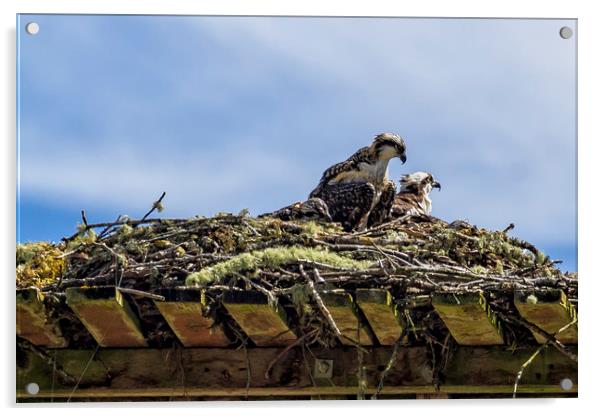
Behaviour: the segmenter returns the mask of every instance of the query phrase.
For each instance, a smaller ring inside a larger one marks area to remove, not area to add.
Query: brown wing
[[[360,223],[363,217],[369,213],[376,192],[374,186],[369,183],[365,182],[363,183],[344,183],[326,184],[322,191],[322,199],[326,204],[333,221],[341,222],[345,231],[350,231],[356,228]]]
[[[362,162],[370,161],[369,156],[369,147],[365,147],[360,149],[345,161],[336,164],[327,169],[323,174],[318,186],[310,193],[309,197],[320,197],[325,186],[333,179],[340,174],[340,173],[359,169],[359,164]]]
[[[392,181],[385,182],[383,190],[378,201],[371,211],[368,221],[368,228],[370,228],[381,224],[389,220],[391,216],[391,212],[396,194],[396,184]]]
[[[332,219],[329,213],[328,208],[325,202],[318,198],[312,198],[303,202],[299,201],[290,205],[273,212],[260,215],[259,218],[271,216],[270,217],[278,218],[285,221],[294,220],[314,220],[331,221]]]
[[[423,213],[423,211],[420,205],[420,200],[418,196],[413,194],[399,194],[395,196],[395,197],[391,211],[392,218],[397,218],[407,214],[412,211],[416,214]]]

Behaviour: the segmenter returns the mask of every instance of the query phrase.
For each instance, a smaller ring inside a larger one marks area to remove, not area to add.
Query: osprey
[[[391,216],[395,218],[408,214],[417,215],[430,215],[432,210],[432,203],[429,194],[433,188],[441,189],[441,185],[433,177],[430,173],[422,172],[415,172],[415,173],[403,175],[400,181],[400,190],[394,198],[393,205],[391,211]]]
[[[401,137],[392,133],[383,133],[375,137],[371,145],[360,149],[345,161],[335,164],[324,172],[318,186],[310,193],[309,198],[321,198],[326,204],[333,221],[341,222],[346,231],[357,230],[363,230],[370,226],[378,224],[388,218],[395,194],[396,187],[394,183],[387,178],[388,162],[393,158],[399,157],[403,164],[406,160],[405,143]]]
[[[297,202],[273,212],[260,215],[259,218],[268,216],[281,219],[285,221],[294,220],[318,220],[333,221],[329,213],[328,208],[324,201],[318,198],[311,198],[306,201],[301,202]]]

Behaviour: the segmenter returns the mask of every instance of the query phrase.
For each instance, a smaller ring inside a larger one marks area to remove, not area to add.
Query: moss
[[[173,244],[171,241],[167,240],[157,240],[153,242],[153,244],[154,246],[159,249],[165,249],[169,247]]]
[[[477,265],[470,268],[471,271],[476,274],[487,274],[487,268],[484,268],[486,267],[479,265]]]
[[[296,246],[272,248],[263,250],[240,254],[230,259],[189,275],[186,280],[186,284],[193,286],[199,285],[203,286],[211,282],[218,281],[227,276],[237,273],[256,270],[258,268],[262,268],[275,269],[283,265],[297,261],[301,259],[328,264],[335,267],[354,269],[364,269],[369,267],[373,263],[369,261],[358,261],[329,251],[325,249],[311,248]]]
[[[54,282],[62,273],[65,267],[65,262],[64,258],[60,257],[63,253],[55,246],[50,243],[44,242],[17,245],[16,254],[16,268],[17,286],[21,288],[25,287],[34,286],[40,287]]]
[[[291,289],[291,300],[300,316],[304,311],[305,306],[308,305],[310,298],[309,293],[309,289],[307,285],[295,284]]]

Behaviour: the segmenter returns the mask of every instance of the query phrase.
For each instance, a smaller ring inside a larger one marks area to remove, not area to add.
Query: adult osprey
[[[341,222],[346,231],[357,230],[364,230],[369,226],[379,224],[388,218],[395,194],[396,186],[387,176],[388,164],[392,158],[399,157],[404,164],[406,160],[405,143],[401,137],[392,133],[384,133],[375,137],[371,145],[360,149],[345,161],[336,164],[325,171],[317,187],[310,193],[309,198],[321,198],[326,204],[333,221]]]
[[[394,218],[409,214],[418,215],[430,215],[432,210],[432,203],[429,194],[433,188],[441,189],[441,185],[433,177],[430,173],[422,172],[415,172],[415,173],[403,175],[400,181],[400,190],[395,197],[391,211],[391,216]]]

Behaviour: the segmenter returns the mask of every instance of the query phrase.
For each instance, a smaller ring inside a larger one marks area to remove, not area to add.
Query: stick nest
[[[576,290],[576,274],[562,273],[550,258],[527,242],[509,236],[504,232],[481,229],[459,220],[450,224],[434,218],[408,218],[391,222],[362,233],[346,233],[337,225],[330,223],[284,221],[271,218],[253,218],[244,214],[238,215],[224,214],[209,218],[176,219],[172,220],[155,219],[80,226],[77,233],[57,244],[42,242],[17,245],[17,287],[35,286],[43,290],[59,290],[66,287],[111,284],[144,290],[162,287],[191,286],[219,286],[240,287],[249,285],[248,281],[265,287],[285,289],[304,280],[299,271],[299,265],[319,275],[318,280],[340,288],[352,287],[386,287],[399,280],[413,292],[429,293],[434,290],[526,288],[551,286]],[[104,231],[98,236],[94,230],[102,227]]]

